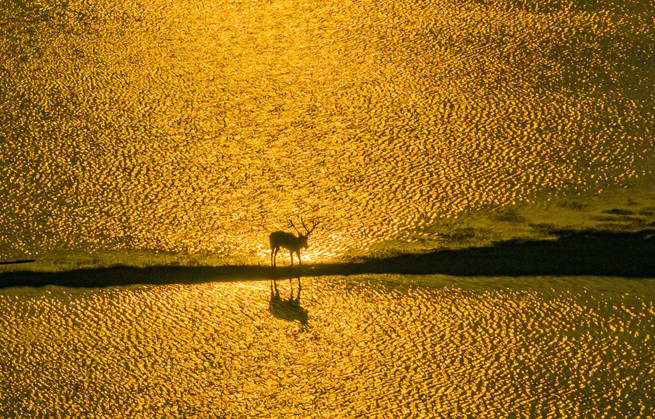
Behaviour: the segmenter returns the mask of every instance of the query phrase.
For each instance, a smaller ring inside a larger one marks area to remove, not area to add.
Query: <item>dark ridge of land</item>
[[[504,241],[490,246],[452,250],[443,250],[419,254],[406,254],[387,258],[367,259],[357,262],[325,263],[293,268],[287,266],[274,268],[268,266],[238,265],[212,267],[208,266],[155,266],[142,268],[125,266],[73,270],[61,272],[15,271],[0,273],[0,287],[57,285],[72,287],[97,287],[138,284],[200,283],[198,282],[276,279],[303,276],[353,275],[360,274],[402,274],[409,275],[442,274],[460,276],[609,276],[641,278],[655,278],[655,229],[633,232],[613,232],[590,230],[579,231],[561,230],[551,232],[558,238],[550,240]]]
[[[30,259],[28,260],[23,260],[5,261],[0,261],[0,265],[20,264],[32,263],[36,261],[34,259]]]

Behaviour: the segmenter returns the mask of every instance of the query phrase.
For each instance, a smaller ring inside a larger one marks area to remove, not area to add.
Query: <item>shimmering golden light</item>
[[[621,8],[620,2],[593,9],[533,2],[519,9],[510,3],[444,2],[425,8],[414,2],[164,2],[153,0],[144,3],[120,2],[111,4],[80,2],[24,10],[12,2],[0,17],[5,34],[2,86],[2,195],[16,198],[2,206],[7,242],[30,251],[66,248],[157,250],[221,255],[258,254],[267,234],[293,214],[324,217],[323,233],[316,238],[321,251],[337,255],[394,239],[418,239],[440,220],[478,208],[498,208],[573,191],[589,191],[636,179],[652,171],[652,136],[647,134],[652,114],[652,95],[638,86],[652,79],[652,69],[641,55],[653,49],[652,13]],[[31,236],[39,237],[39,249],[30,248]]]
[[[254,416],[274,414],[307,417],[320,412],[349,417],[360,414],[390,416],[485,416],[491,411],[501,415],[572,416],[581,415],[635,417],[648,416],[654,386],[652,380],[653,337],[655,314],[652,281],[592,278],[466,279],[431,277],[404,278],[372,277],[305,279],[298,305],[279,303],[273,308],[268,281],[172,286],[70,290],[60,288],[4,291],[0,296],[0,363],[3,367],[3,391],[0,395],[1,416],[84,415],[90,412],[102,416]],[[282,301],[289,297],[288,281],[277,281]]]

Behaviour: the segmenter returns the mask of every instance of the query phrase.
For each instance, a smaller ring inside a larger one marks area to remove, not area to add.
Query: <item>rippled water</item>
[[[432,1],[150,0],[5,0],[0,5],[0,260],[36,259],[32,271],[93,267],[97,279],[108,265],[173,265],[268,264],[268,232],[288,227],[288,218],[321,221],[302,260],[316,262],[442,249],[464,249],[506,239],[551,237],[555,230],[639,231],[643,242],[651,240],[655,219],[655,88],[655,12],[649,1],[436,0]],[[280,298],[271,297],[268,281],[213,282],[181,285],[92,288],[3,288],[0,292],[0,417],[229,417],[286,416],[309,417],[543,416],[644,417],[655,416],[653,353],[654,296],[652,279],[534,277],[529,279],[374,276],[332,277],[304,278],[301,299],[289,300],[288,282],[280,281]]]
[[[0,414],[5,417],[271,417],[471,417],[651,417],[655,412],[655,375],[654,366],[655,297],[653,280],[638,281],[609,278],[460,279],[434,276],[409,280],[398,277],[373,277],[305,279],[298,305],[271,302],[268,281],[78,290],[53,287],[5,291],[0,297],[0,368],[3,390],[0,394]],[[278,283],[281,299],[288,298],[288,282]]]
[[[290,215],[322,219],[322,227],[316,234],[313,258],[330,258],[388,243],[394,248],[422,240],[427,248],[440,244],[439,233],[477,210],[485,213],[582,196],[583,201],[601,191],[622,190],[644,182],[653,187],[653,80],[655,37],[652,6],[646,1],[595,2],[483,1],[324,2],[304,1],[63,1],[39,2],[10,0],[0,10],[0,215],[0,244],[3,257],[41,256],[56,252],[117,252],[165,252],[265,259],[266,233],[286,226]]]

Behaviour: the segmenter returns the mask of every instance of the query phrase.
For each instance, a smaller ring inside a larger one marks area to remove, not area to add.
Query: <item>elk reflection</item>
[[[300,277],[297,277],[298,285],[297,295],[294,298],[294,289],[291,283],[290,292],[288,299],[283,299],[280,295],[277,285],[276,279],[271,279],[270,289],[271,291],[269,305],[269,310],[273,316],[286,321],[292,322],[297,320],[304,329],[308,323],[308,311],[300,305],[300,298],[302,287]],[[292,282],[292,277],[288,279]]]

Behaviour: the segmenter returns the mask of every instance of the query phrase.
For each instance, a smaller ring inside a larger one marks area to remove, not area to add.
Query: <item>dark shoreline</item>
[[[655,278],[655,228],[634,232],[611,232],[591,230],[578,231],[566,230],[553,231],[556,238],[551,240],[507,241],[484,247],[437,251],[421,254],[408,254],[386,258],[368,259],[356,262],[342,262],[307,265],[300,268],[245,265],[216,266],[155,266],[142,268],[125,266],[83,269],[59,272],[45,272],[25,270],[0,273],[0,288],[23,286],[37,287],[49,285],[72,287],[101,287],[140,284],[179,284],[221,281],[237,281],[275,279],[294,277],[370,274],[393,274],[416,275],[439,274],[458,276],[608,276],[639,278]]]

